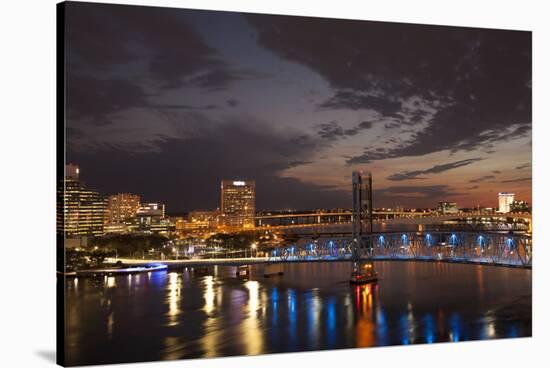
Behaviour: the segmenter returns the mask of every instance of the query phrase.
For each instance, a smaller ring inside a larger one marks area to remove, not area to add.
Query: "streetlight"
[[[255,242],[251,244],[251,248],[254,250],[256,250],[257,246],[257,243]],[[256,257],[257,255],[257,250],[256,252]],[[252,257],[252,253],[251,251],[251,255]]]

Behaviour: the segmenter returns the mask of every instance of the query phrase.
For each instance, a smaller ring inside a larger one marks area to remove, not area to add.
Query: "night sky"
[[[434,26],[145,7],[76,3],[68,3],[66,14],[67,118],[66,129],[67,161],[79,164],[85,184],[105,194],[124,192],[139,193],[144,201],[166,202],[168,213],[219,207],[220,179],[256,179],[258,209],[302,209],[351,207],[351,172],[357,168],[373,172],[374,206],[434,207],[438,201],[457,201],[459,206],[497,206],[498,191],[514,191],[517,199],[531,201],[531,32]]]

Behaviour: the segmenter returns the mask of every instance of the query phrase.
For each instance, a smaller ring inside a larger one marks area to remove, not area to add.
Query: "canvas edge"
[[[65,34],[66,30],[65,26],[66,6],[66,2],[56,3],[56,208],[56,222],[64,223],[63,203],[63,196],[58,194],[64,193],[63,183],[65,159],[65,60],[66,56],[65,49]],[[56,231],[56,363],[64,367],[66,363],[65,350],[65,333],[66,329],[65,322],[65,278],[64,274],[65,268],[65,258],[64,237],[63,233]]]

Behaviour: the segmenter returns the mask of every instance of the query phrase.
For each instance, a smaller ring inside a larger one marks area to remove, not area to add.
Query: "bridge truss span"
[[[470,232],[451,231],[447,232],[388,232],[364,234],[357,250],[358,256],[362,259],[385,260],[389,259],[442,261],[530,267],[532,263],[532,240],[529,235],[513,233]],[[354,244],[353,236],[316,237],[304,237],[292,244],[274,249],[272,256],[284,261],[352,259]]]

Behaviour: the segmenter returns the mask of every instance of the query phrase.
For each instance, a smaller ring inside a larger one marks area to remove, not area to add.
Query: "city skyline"
[[[498,192],[496,201],[499,202],[494,206],[461,206],[458,202],[439,201],[425,207],[406,207],[400,204],[391,207],[387,206],[379,206],[373,208],[380,209],[409,210],[421,209],[438,211],[444,213],[448,211],[448,206],[452,206],[454,210],[463,209],[493,209],[498,212],[505,213],[509,212],[511,203],[519,203],[529,209],[529,202],[522,199],[516,202],[514,202],[515,193],[505,192]],[[224,211],[223,206],[224,191],[223,187],[224,183],[242,186],[252,183],[253,193],[254,212],[257,213],[273,211],[290,211],[313,210],[325,209],[326,210],[340,209],[349,210],[352,206],[335,207],[331,207],[304,208],[300,209],[294,208],[280,208],[255,210],[255,180],[242,181],[242,179],[238,178],[236,179],[220,179],[221,187],[217,193],[212,194],[222,198],[215,207],[207,208],[194,208],[187,211],[167,211],[166,213],[171,216],[185,214],[190,214],[194,212],[207,212],[218,211],[221,215]],[[113,198],[136,197],[141,200],[141,195],[138,193],[130,193],[126,190],[118,193],[105,193],[97,192],[98,195],[104,198],[107,207],[110,207]],[[69,163],[65,168],[65,180],[75,179],[79,181],[83,187],[87,187],[84,182],[79,179],[81,170],[79,166],[73,163]],[[502,195],[512,196],[507,202],[507,210],[501,210],[502,206]],[[150,201],[145,202],[141,201],[137,206],[149,205]],[[106,218],[110,218],[110,214],[106,210]],[[164,207],[168,203],[162,203],[164,213]],[[87,190],[94,190],[89,188]]]
[[[67,160],[80,164],[84,181],[103,194],[128,192],[169,205],[169,211],[180,212],[216,208],[218,183],[225,178],[257,181],[257,210],[292,208],[299,209],[349,207],[352,199],[349,194],[351,171],[359,169],[373,171],[374,207],[434,207],[438,201],[458,202],[461,207],[496,206],[498,192],[516,192],[516,198],[531,202],[531,36],[529,32],[418,25],[169,9],[79,4],[78,8],[67,4],[67,32]],[[94,29],[94,42],[89,42],[87,29]]]

